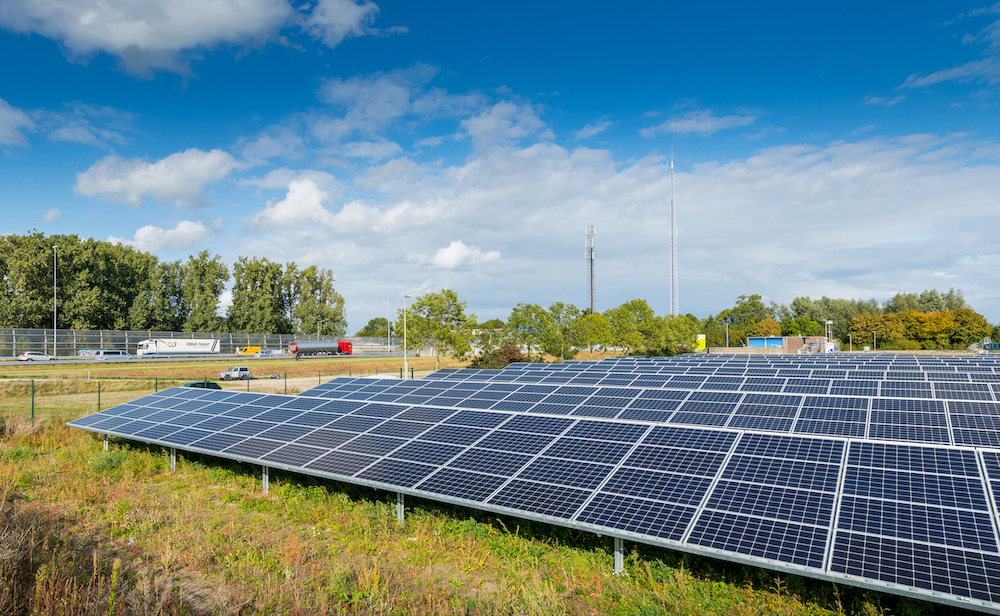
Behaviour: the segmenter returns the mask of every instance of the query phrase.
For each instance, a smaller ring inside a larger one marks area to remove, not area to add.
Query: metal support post
[[[269,468],[266,466],[262,466],[262,493],[266,495],[269,493]]]
[[[154,378],[154,393],[157,393],[158,391],[158,379],[156,378]]]
[[[108,435],[104,435],[103,440],[103,447],[104,451],[108,451],[109,450],[109,446]]]
[[[175,472],[176,466],[176,448],[170,448],[170,471],[171,473]]]
[[[34,428],[35,418],[35,393],[34,380],[31,380],[31,424]]]
[[[396,511],[397,523],[402,527],[404,523],[404,494],[400,492],[397,492],[396,497]]]
[[[284,392],[286,396],[288,392],[287,389],[287,373],[284,373]]]
[[[414,378],[414,368],[410,368],[410,379],[413,380]]]
[[[620,575],[625,572],[624,565],[624,539],[615,537],[614,540],[614,569],[613,571],[614,575]]]
[[[101,409],[101,383],[102,382],[98,381],[97,396],[97,407],[98,413]]]

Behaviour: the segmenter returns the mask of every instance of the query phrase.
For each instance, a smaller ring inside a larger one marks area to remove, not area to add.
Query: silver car
[[[20,361],[57,361],[56,357],[40,352],[28,351],[19,355],[17,359]]]

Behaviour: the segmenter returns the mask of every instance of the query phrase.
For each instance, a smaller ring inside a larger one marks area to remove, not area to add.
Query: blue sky
[[[587,302],[583,228],[596,225],[597,310],[642,296],[661,314],[668,311],[668,188],[663,166],[673,147],[677,174],[681,311],[703,316],[732,305],[737,295],[755,293],[782,304],[799,295],[886,299],[896,293],[955,287],[992,322],[1000,321],[998,218],[1000,214],[1000,123],[995,108],[1000,72],[1000,5],[949,2],[841,5],[649,3],[621,7],[600,3],[363,3],[329,0],[293,5],[286,0],[204,0],[161,3],[114,0],[0,0],[0,233],[70,233],[132,244],[170,261],[207,248],[231,263],[241,254],[331,268],[347,303],[351,331],[386,311],[386,285],[395,311],[403,295],[453,287],[480,318],[505,317],[515,303]]]

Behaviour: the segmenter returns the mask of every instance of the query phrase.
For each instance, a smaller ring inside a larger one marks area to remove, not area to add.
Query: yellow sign
[[[706,350],[706,334],[698,334],[697,336],[696,343],[694,349],[697,351],[702,351]]]

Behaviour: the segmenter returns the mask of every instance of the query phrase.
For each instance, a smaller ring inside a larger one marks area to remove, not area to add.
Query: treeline
[[[182,260],[169,262],[127,246],[69,235],[0,235],[0,327],[52,328],[54,283],[58,292],[57,326],[61,329],[186,331],[191,332],[308,333],[345,334],[344,299],[333,288],[333,272],[312,266],[301,270],[295,263],[281,264],[262,258],[240,257],[231,269],[220,258],[205,251]],[[220,299],[228,281],[232,280],[232,303],[223,315],[217,312]]]
[[[797,297],[790,305],[764,304],[760,295],[740,296],[734,307],[703,320],[706,337],[710,346],[726,346],[728,325],[728,343],[737,347],[746,344],[748,336],[816,336],[824,334],[826,322],[831,321],[832,336],[845,348],[852,343],[856,347],[877,345],[879,349],[909,350],[924,349],[932,350],[964,348],[989,336],[1000,338],[1000,324],[995,328],[980,314],[974,311],[965,301],[960,290],[950,289],[946,294],[933,289],[919,293],[899,293],[881,305],[874,299],[867,300]]]

